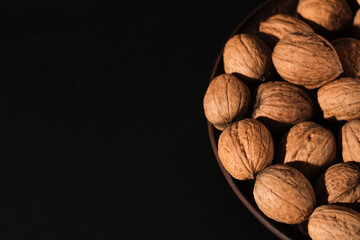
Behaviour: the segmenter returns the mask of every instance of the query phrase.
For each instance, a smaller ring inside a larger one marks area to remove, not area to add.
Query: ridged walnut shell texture
[[[253,179],[257,173],[261,171],[271,164],[274,156],[274,143],[270,132],[263,124],[256,120],[252,119],[243,119],[227,127],[220,135],[218,145],[218,152],[220,160],[224,167],[232,177],[240,180]]]
[[[342,206],[332,205],[323,205],[316,208],[312,214],[309,219],[308,226],[308,230],[310,237],[314,240],[360,240],[360,213],[348,208]]]
[[[326,170],[317,181],[315,188],[317,196],[318,202],[322,204],[329,204],[338,203],[346,205],[349,207],[356,207],[360,202],[360,170],[355,164],[351,163],[339,163],[334,165],[333,165]]]
[[[289,83],[281,81],[273,81],[260,84],[256,92],[256,97],[252,117],[263,121],[270,128],[275,130],[283,127],[287,127],[311,119],[313,112],[313,104],[308,94],[303,89]]]
[[[276,164],[267,168],[257,175],[253,191],[256,204],[263,213],[270,218],[276,221],[289,224],[298,224],[307,220],[314,208],[316,203],[316,199],[314,191],[310,183],[303,174],[302,174],[296,169],[284,164]]]
[[[210,83],[208,87],[203,100],[203,104],[205,115],[209,122],[213,124],[217,129],[222,130],[230,123],[246,114],[249,107],[250,97],[250,92],[247,86],[240,80],[234,76],[230,74],[221,74],[213,79]]]
[[[341,129],[341,135],[340,133],[341,138],[342,152],[343,161],[348,162],[352,161],[360,163],[360,120],[352,120],[343,125]]]
[[[259,79],[263,82],[273,69],[271,58],[271,51],[266,43],[254,34],[242,33],[244,34],[238,34],[230,38],[226,43],[224,49],[223,55],[224,69],[226,73],[237,74],[248,80],[253,81]]]
[[[346,1],[347,0],[299,0],[297,11],[313,28],[315,31],[319,31],[321,33],[330,33],[339,32],[345,29],[351,25],[353,14],[351,9]]]
[[[343,67],[344,73],[343,75],[349,77],[360,77],[360,40],[353,38],[348,38],[350,37],[346,38],[342,38],[334,40],[332,43],[337,52]]]
[[[343,120],[351,120],[360,118],[360,78],[355,78],[345,77],[336,80],[324,86],[319,89],[317,95],[318,101],[323,113],[325,119],[335,119],[340,121]]]
[[[302,122],[292,127],[286,135],[284,163],[289,165],[297,169],[305,175],[310,180],[316,179],[321,173],[335,161],[336,153],[336,141],[334,136],[331,131],[316,123],[312,122]]]
[[[272,16],[259,24],[259,32],[264,34],[269,43],[272,47],[284,36],[290,33],[297,32],[314,32],[312,28],[308,24],[301,20],[293,16],[285,14],[277,14]]]
[[[354,17],[353,22],[352,28],[353,34],[355,37],[360,38],[360,8],[356,13]]]
[[[343,71],[342,65],[334,47],[324,38],[316,33],[306,32],[300,33],[292,33],[285,36],[276,44],[272,54],[272,58],[275,68],[281,77],[288,82],[306,87],[308,89],[314,89],[322,86],[338,77]]]

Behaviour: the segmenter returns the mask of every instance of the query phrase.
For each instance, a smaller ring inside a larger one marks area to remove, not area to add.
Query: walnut
[[[346,162],[354,161],[355,162],[360,162],[360,120],[352,120],[343,125],[344,126],[341,128],[341,132],[340,136],[341,138],[342,152],[343,161]]]
[[[360,40],[354,38],[346,37],[348,38],[344,38],[336,39],[336,40],[332,42],[332,44],[336,50],[341,61],[344,72],[344,76],[352,77],[356,77],[356,76],[360,77]]]
[[[237,119],[245,116],[247,112],[249,106],[250,98],[250,92],[247,86],[240,80],[236,77],[230,74],[221,74],[213,79],[210,83],[208,87],[203,100],[203,104],[205,115],[209,122],[213,124],[217,128],[222,131],[226,126],[232,122]]]
[[[318,101],[323,113],[325,119],[349,120],[360,118],[360,78],[356,78],[344,77],[327,84],[319,89],[317,95]]]
[[[326,39],[315,33],[307,32],[300,33],[290,33],[279,40],[274,49],[272,55],[272,59],[276,70],[283,79],[294,84],[300,85],[310,89],[314,89],[322,86],[338,77],[343,71],[339,57],[334,48]]]
[[[354,36],[358,38],[360,38],[360,8],[356,13],[353,20],[352,31]]]
[[[360,202],[360,169],[353,163],[348,162],[346,163],[340,163],[333,165],[326,170],[319,178],[316,183],[315,189],[316,191],[318,202],[321,204],[331,204],[335,203],[347,205],[348,207],[352,207],[356,208]]]
[[[297,124],[291,128],[287,134],[285,134],[285,141],[283,141],[284,147],[284,157],[283,162],[297,169],[305,175],[310,180],[317,178],[322,172],[334,162],[336,155],[336,141],[332,132],[324,127],[314,122],[307,121]]]
[[[274,152],[274,143],[270,132],[263,124],[256,120],[247,118],[239,121],[226,128],[220,135],[218,145],[218,152],[220,160],[224,167],[229,173],[233,177],[240,180],[250,179],[254,179],[256,174],[264,169],[272,163]]]
[[[310,236],[312,240],[320,240],[337,239],[342,240],[359,239],[360,233],[360,214],[354,210],[342,206],[332,205],[323,205],[316,208],[309,218],[308,227],[308,231]]]
[[[314,30],[322,34],[338,32],[342,31],[351,25],[352,18],[353,14],[351,9],[346,1],[347,0],[299,0],[297,11],[309,24]]]
[[[258,88],[256,92],[256,97],[252,117],[259,120],[263,121],[267,127],[273,130],[276,130],[291,126],[298,123],[308,120],[312,117],[313,109],[313,105],[312,101],[306,92],[300,88],[287,82],[279,81],[272,81],[270,82],[262,83]]]
[[[265,81],[272,71],[273,67],[271,59],[271,51],[264,41],[255,35],[251,34],[243,33],[245,34],[239,34],[232,37],[226,42],[224,49],[223,55],[224,69],[226,73],[230,73],[239,75],[243,78],[245,78],[251,82],[256,80]]]
[[[253,192],[256,204],[263,213],[270,218],[276,221],[289,224],[298,224],[306,221],[314,209],[316,202],[315,194],[312,186],[305,176],[296,169],[284,164],[275,164],[265,169],[257,175]]]
[[[313,32],[313,30],[308,24],[301,20],[293,16],[285,14],[277,14],[272,16],[265,21],[261,22],[259,28],[259,32],[264,34],[267,41],[273,48],[277,42],[284,36],[287,34],[295,32]]]

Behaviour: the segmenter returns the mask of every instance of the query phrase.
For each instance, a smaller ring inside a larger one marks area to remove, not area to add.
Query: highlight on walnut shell
[[[218,143],[218,154],[221,162],[224,167],[231,176],[239,180],[254,179],[255,175],[270,165],[272,162],[274,154],[274,143],[270,132],[262,123],[256,120],[247,118],[239,121],[226,128],[220,135]]]
[[[331,131],[320,125],[314,122],[307,121],[294,125],[284,136],[284,140],[280,143],[284,145],[279,147],[280,151],[283,151],[284,158],[282,162],[297,169],[302,173],[310,180],[316,179],[324,170],[334,163],[336,156],[336,141],[334,136]]]
[[[305,19],[314,30],[322,34],[332,33],[336,33],[340,32],[344,30],[351,25],[353,14],[351,9],[346,1],[347,0],[299,0],[297,9],[297,13],[304,19]]]
[[[290,33],[279,40],[274,49],[272,55],[272,59],[276,70],[283,79],[291,83],[303,86],[309,89],[314,89],[322,86],[338,77],[343,71],[343,69],[339,58],[333,46],[324,38],[316,33],[308,32],[302,32],[300,33]]]
[[[360,164],[360,120],[352,120],[343,125],[341,129],[341,133],[339,137],[341,138],[342,153],[343,161],[346,162],[359,162]]]
[[[341,61],[344,72],[343,76],[354,77],[360,77],[360,40],[354,38],[346,37],[347,38],[342,38],[334,40],[332,43]]]
[[[299,87],[283,81],[269,81],[271,82],[262,83],[256,91],[256,95],[252,118],[260,120],[269,128],[273,130],[282,130],[285,128],[310,119],[313,113],[313,103],[309,96],[304,90]]]
[[[268,44],[273,48],[277,42],[284,36],[290,33],[297,32],[313,32],[313,30],[308,24],[301,20],[291,15],[285,14],[277,14],[270,17],[264,21],[260,23],[259,28],[259,32],[263,34],[265,39],[266,39]]]
[[[360,213],[352,209],[341,206],[333,205],[323,205],[316,208],[309,218],[308,227],[308,232],[312,240],[320,240],[337,239],[342,240],[359,239],[360,229]]]
[[[316,191],[318,202],[321,204],[341,204],[345,205],[349,207],[357,208],[360,202],[360,169],[354,163],[348,162],[346,163],[340,163],[333,165],[326,170],[319,178],[316,183],[315,189]]]
[[[317,95],[318,101],[323,113],[324,119],[334,119],[339,121],[346,120],[346,121],[355,119],[360,118],[360,78],[343,77],[325,85],[318,90]]]
[[[205,115],[209,122],[213,124],[217,129],[222,130],[229,124],[237,119],[245,116],[247,112],[249,107],[250,97],[250,92],[247,86],[240,80],[236,77],[230,74],[220,74],[211,81],[208,87],[203,100],[203,104]]]
[[[260,210],[267,216],[272,219],[279,222],[289,224],[299,224],[306,221],[312,212],[316,204],[316,197],[312,186],[306,177],[296,169],[284,164],[276,164],[270,166],[257,175],[253,191],[255,201]]]
[[[254,34],[245,33],[235,35],[229,39],[226,43],[224,48],[223,55],[224,69],[226,73],[236,74],[241,76],[241,77],[250,81],[257,81],[255,80],[265,81],[271,73],[273,69],[271,58],[271,51],[264,41],[262,40]]]
[[[355,37],[360,38],[360,9],[358,9],[354,17],[353,21],[352,30],[353,34]]]

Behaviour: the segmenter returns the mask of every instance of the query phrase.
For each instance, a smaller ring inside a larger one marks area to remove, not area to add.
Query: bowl
[[[217,144],[219,136],[221,132],[215,128],[211,123],[207,122],[209,135],[213,151],[220,168],[232,190],[249,211],[267,228],[280,239],[301,239],[303,240],[312,239],[308,236],[306,228],[307,224],[290,225],[277,222],[265,216],[256,205],[253,195],[253,191],[254,181],[249,180],[245,181],[242,181],[232,178],[228,172],[224,168],[218,156]],[[269,0],[264,2],[249,14],[235,29],[229,38],[238,33],[255,33],[258,31],[259,23],[271,16],[278,13],[283,13],[295,16],[298,0]],[[224,73],[222,56],[223,52],[222,48],[217,58],[210,76],[210,81],[218,75]]]

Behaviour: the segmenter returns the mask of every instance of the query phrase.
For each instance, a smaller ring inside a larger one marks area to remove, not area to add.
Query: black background
[[[202,103],[213,65],[221,48],[234,29],[262,0],[253,1],[173,2],[162,4],[153,0],[146,3],[94,2],[82,1],[60,2],[35,1],[23,4],[0,5],[0,239],[100,239],[276,239],[274,235],[256,220],[240,202],[227,183],[218,166],[210,145]]]

